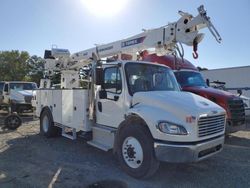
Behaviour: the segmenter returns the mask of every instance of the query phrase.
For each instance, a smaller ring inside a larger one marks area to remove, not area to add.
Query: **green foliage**
[[[0,52],[0,80],[5,80],[9,81],[18,80],[24,80],[24,77],[28,74],[29,70],[29,67],[27,61],[29,58],[29,54],[26,52],[20,52],[16,50],[14,51],[15,50],[11,51],[4,51]]]
[[[40,57],[33,55],[35,56],[30,57],[28,61],[29,71],[28,76],[27,74],[25,79],[28,81],[36,82],[38,84],[40,83],[40,79],[43,78],[43,72],[44,68],[45,60]]]
[[[35,56],[30,57],[29,53],[24,51],[20,52],[17,50],[13,50],[11,51],[0,51],[0,80],[9,81],[30,81],[35,82],[39,84],[41,78],[43,77],[44,61],[42,58]]]
[[[89,87],[89,83],[85,81],[80,81],[80,87],[84,89],[88,89]]]
[[[53,75],[50,79],[51,79],[51,83],[54,84],[60,84],[61,82],[61,73],[57,73]]]

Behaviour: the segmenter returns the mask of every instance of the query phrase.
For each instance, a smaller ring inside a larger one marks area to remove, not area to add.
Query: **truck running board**
[[[87,142],[87,143],[92,146],[95,147],[104,151],[110,151],[108,150],[112,149],[112,147],[108,147],[108,146],[102,144],[92,140],[90,141]]]
[[[101,125],[95,125],[97,126],[93,126],[92,130],[92,134],[93,138],[92,140],[87,142],[89,144],[102,150],[107,151],[113,148],[113,146],[115,135],[116,129],[109,127]]]
[[[72,140],[76,140],[77,136],[76,133],[76,129],[75,128],[71,128],[63,125],[61,126],[62,128],[62,136],[63,136]]]

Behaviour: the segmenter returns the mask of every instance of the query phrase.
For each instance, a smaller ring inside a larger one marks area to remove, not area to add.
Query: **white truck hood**
[[[15,90],[11,90],[10,93],[10,99],[15,101],[19,103],[19,102],[21,103],[25,102],[25,98],[26,96],[31,97],[33,96],[33,91],[31,90],[19,90],[21,91]]]
[[[189,92],[169,91],[150,91],[148,92],[139,92],[134,94],[133,99],[132,101],[133,105],[139,104],[143,104],[160,108],[167,111],[168,112],[170,112],[177,117],[181,117],[179,116],[185,114],[191,115],[197,117],[202,114],[208,114],[208,115],[225,113],[224,109],[209,100],[202,97]]]

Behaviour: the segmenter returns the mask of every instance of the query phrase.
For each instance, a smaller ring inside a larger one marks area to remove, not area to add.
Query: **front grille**
[[[231,120],[234,121],[241,121],[245,119],[245,112],[243,100],[239,99],[232,99],[228,101],[228,104],[229,110],[231,114]]]
[[[219,133],[224,131],[225,123],[225,116],[224,114],[222,115],[217,115],[213,116],[201,117],[198,122],[198,135],[199,137],[203,137]]]

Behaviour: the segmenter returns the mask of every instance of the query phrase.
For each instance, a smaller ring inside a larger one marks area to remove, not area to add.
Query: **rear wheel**
[[[61,130],[60,129],[60,128],[54,126],[53,118],[51,112],[47,109],[45,109],[42,113],[40,119],[40,133],[47,137],[47,138],[54,137],[59,135]]]
[[[149,131],[146,126],[142,125],[140,121],[129,121],[121,131],[119,135],[117,146],[117,153],[119,162],[123,170],[131,176],[137,178],[147,178],[153,175],[157,170],[159,166],[159,161],[157,161],[154,154],[153,143],[153,139]]]

